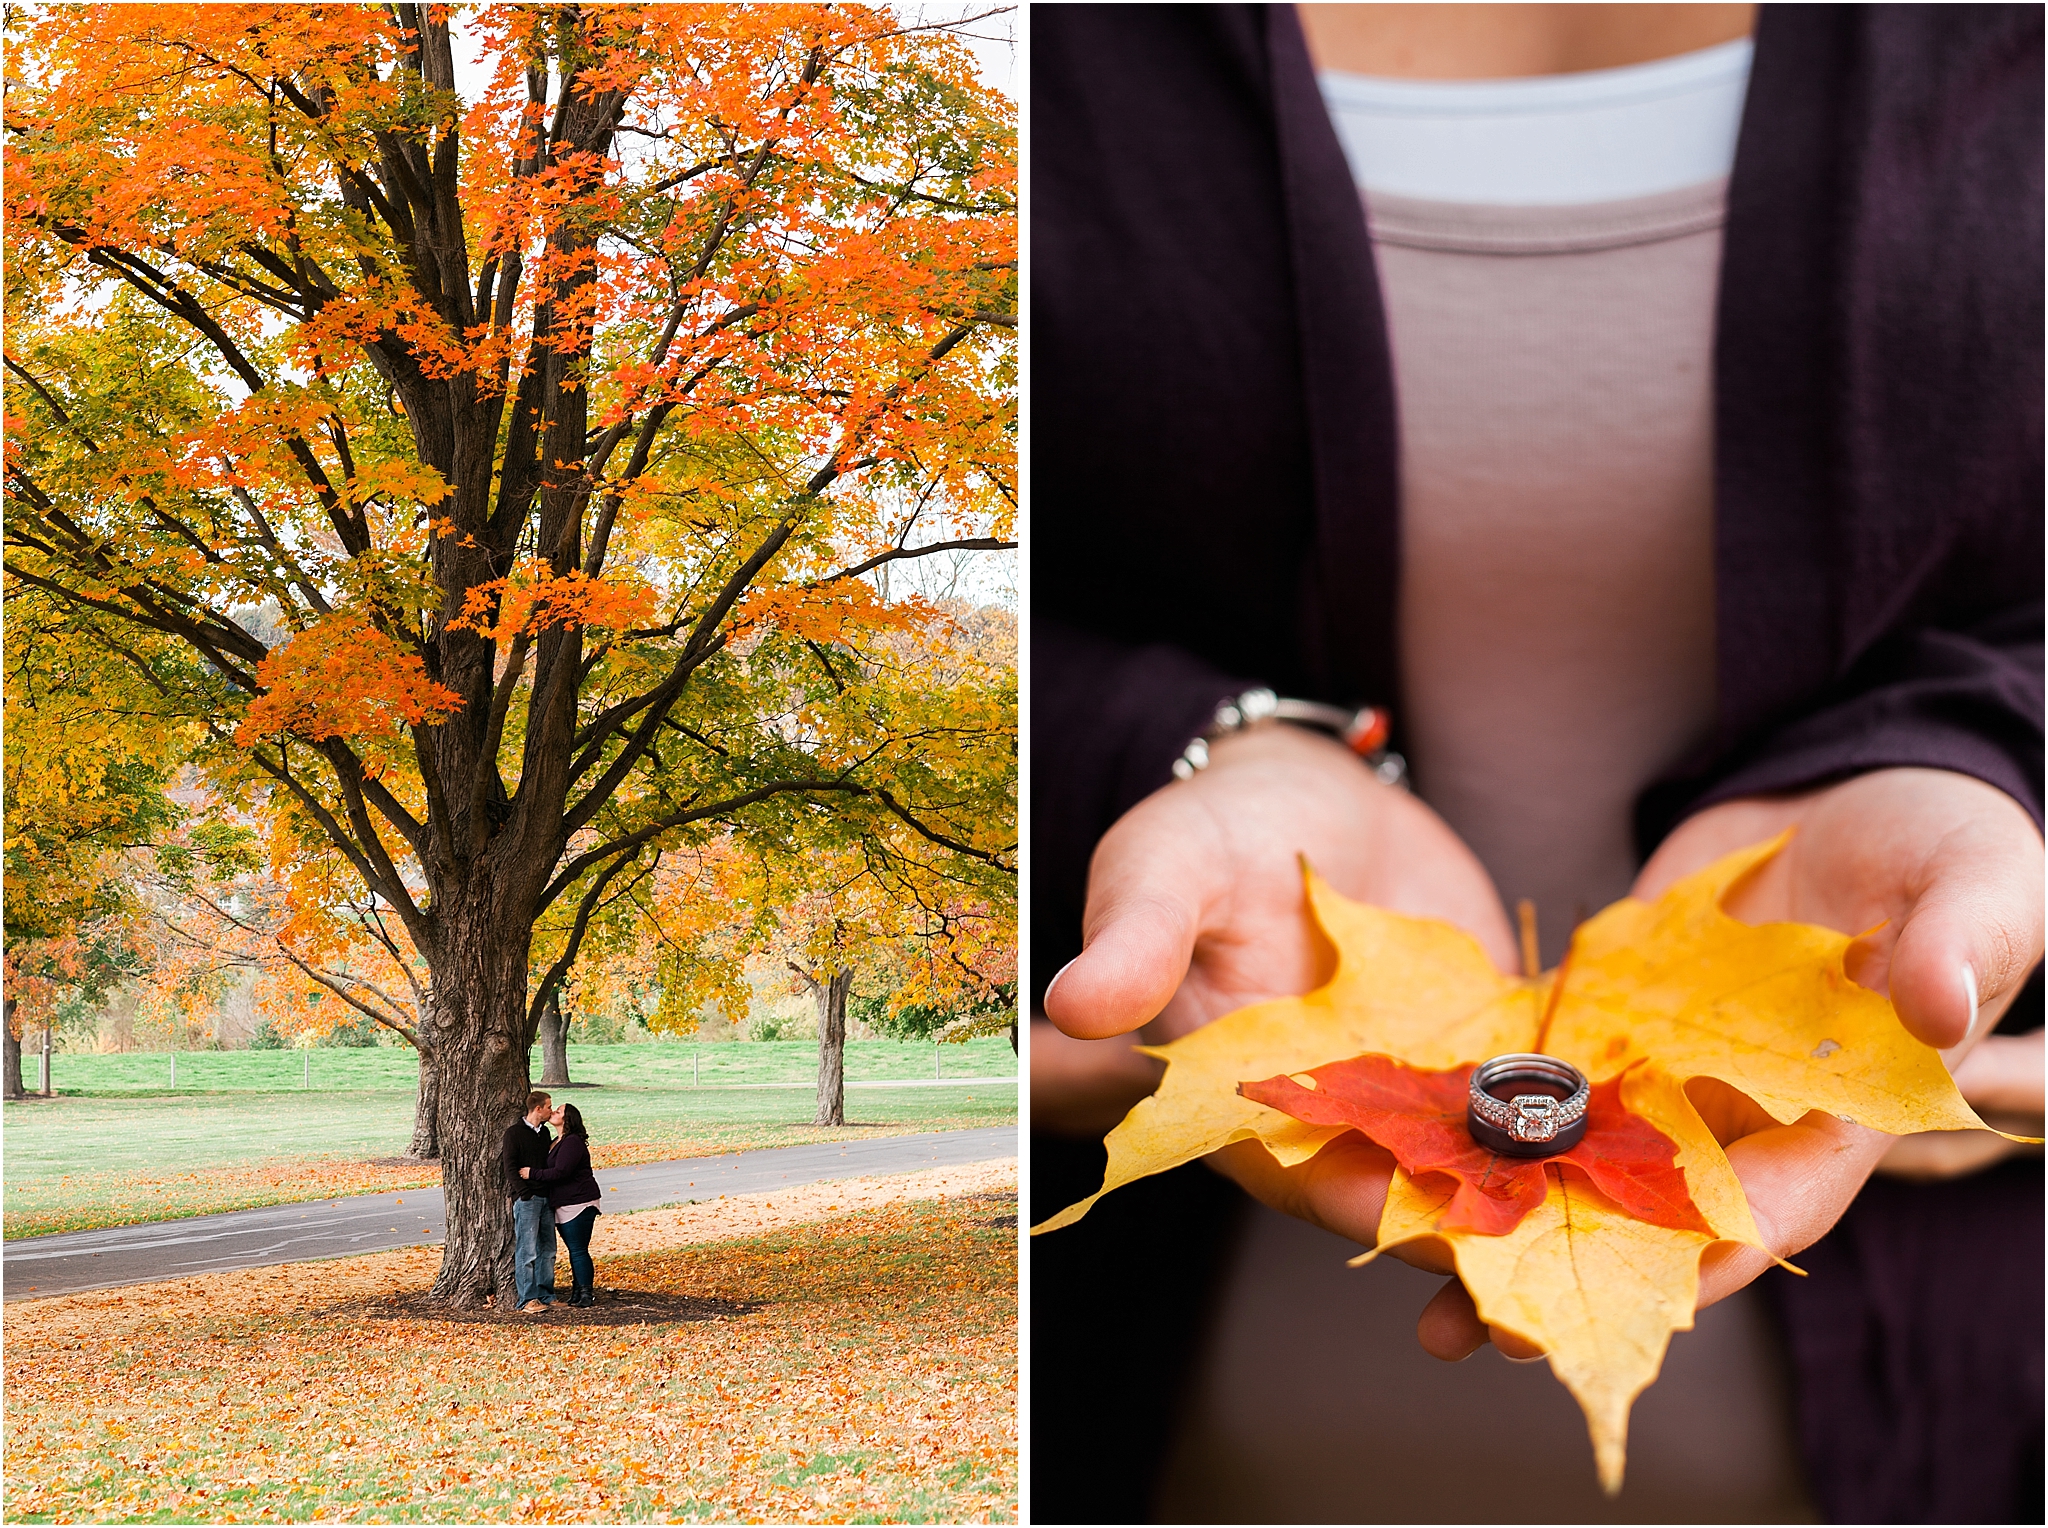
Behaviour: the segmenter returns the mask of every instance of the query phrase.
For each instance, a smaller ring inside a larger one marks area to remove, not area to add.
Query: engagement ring
[[[1573,1148],[1584,1136],[1590,1088],[1584,1075],[1568,1063],[1541,1054],[1513,1054],[1496,1057],[1475,1068],[1470,1081],[1468,1128],[1476,1142],[1499,1154],[1530,1158],[1557,1155]]]

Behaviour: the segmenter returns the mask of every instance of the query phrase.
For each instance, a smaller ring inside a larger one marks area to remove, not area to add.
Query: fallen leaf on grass
[[[1579,927],[1560,969],[1523,980],[1499,974],[1472,937],[1448,925],[1350,902],[1308,874],[1308,907],[1338,954],[1333,977],[1314,993],[1246,1007],[1150,1053],[1169,1063],[1160,1087],[1109,1134],[1103,1188],[1033,1229],[1046,1232],[1077,1221],[1104,1192],[1242,1140],[1256,1139],[1283,1165],[1299,1164],[1353,1127],[1378,1140],[1399,1159],[1375,1250],[1428,1238],[1444,1245],[1485,1321],[1536,1343],[1585,1411],[1603,1487],[1620,1490],[1629,1405],[1655,1377],[1671,1332],[1692,1326],[1700,1251],[1718,1239],[1763,1247],[1739,1181],[1685,1086],[1706,1077],[1739,1091],[1783,1124],[1817,1108],[1891,1134],[1985,1127],[1956,1090],[1937,1052],[1910,1037],[1885,999],[1849,981],[1842,962],[1851,938],[1810,924],[1744,925],[1721,910],[1726,892],[1780,849],[1788,836],[1729,855],[1647,904],[1624,899]],[[1451,1140],[1470,1067],[1495,1055],[1535,1051],[1571,1062],[1588,1076],[1617,1150],[1548,1158],[1532,1175]]]
[[[1015,1164],[983,1164],[952,1207],[919,1197],[771,1233],[624,1254],[598,1246],[600,1287],[752,1307],[744,1317],[615,1330],[352,1320],[344,1306],[433,1279],[436,1255],[413,1249],[10,1306],[6,1491],[10,1518],[124,1521],[170,1513],[212,1521],[592,1521],[649,1521],[816,1520],[818,1485],[798,1478],[799,1461],[859,1461],[832,1475],[830,1515],[838,1520],[1015,1520],[1015,1242],[974,1224],[993,1193],[1014,1204]],[[944,1398],[924,1399],[930,1378],[945,1381]]]

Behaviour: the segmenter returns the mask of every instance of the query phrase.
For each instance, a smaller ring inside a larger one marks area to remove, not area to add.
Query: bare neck
[[[1754,4],[1311,4],[1297,6],[1316,67],[1370,76],[1421,79],[1488,79],[1563,74],[1649,62],[1733,41],[1753,33],[1756,9]]]

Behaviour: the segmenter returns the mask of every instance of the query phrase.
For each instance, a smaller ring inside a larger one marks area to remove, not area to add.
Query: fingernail
[[[1962,978],[1968,1004],[1968,1021],[1965,1033],[1966,1041],[1974,1036],[1979,1016],[1979,996],[1977,980],[1972,966],[1966,962],[1962,967]]]
[[[1061,967],[1048,982],[1041,998],[1041,1009],[1050,1001],[1054,990],[1061,979],[1071,967],[1080,957],[1076,956]],[[1974,1001],[1972,1012],[1974,1016]]]
[[[1542,1362],[1548,1355],[1540,1353],[1524,1357],[1514,1357],[1503,1353],[1509,1362],[1517,1364],[1531,1364]]]

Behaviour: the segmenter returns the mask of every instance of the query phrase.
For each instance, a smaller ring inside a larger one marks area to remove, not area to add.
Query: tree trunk
[[[538,1038],[542,1056],[542,1074],[537,1085],[542,1088],[565,1085],[571,1082],[566,1051],[566,1023],[561,1012],[558,988],[551,990],[541,1009],[538,1021]]]
[[[439,1070],[432,1052],[429,1037],[423,1033],[422,1039],[429,1042],[417,1047],[418,1071],[418,1086],[413,1137],[405,1155],[423,1161],[436,1160],[439,1155],[438,1124]]]
[[[22,1098],[25,1092],[22,1075],[22,1045],[14,1024],[17,1001],[9,997],[4,1004],[4,1021],[0,1021],[0,1035],[4,1037],[4,1061],[0,1061],[0,1090],[9,1101]]]
[[[54,1097],[53,1054],[53,1030],[47,1023],[42,1030],[42,1096],[47,1097]]]
[[[823,983],[810,983],[818,1011],[819,1062],[816,1109],[813,1124],[839,1126],[844,1125],[844,1058],[847,998],[852,976],[850,970],[829,973]]]
[[[493,1299],[505,1309],[513,1298],[511,1211],[500,1160],[503,1132],[522,1114],[528,1089],[526,987],[530,928],[494,904],[489,873],[472,877],[473,897],[442,905],[430,1003],[437,1098],[437,1128],[447,1229],[442,1264],[431,1295],[461,1308]]]

